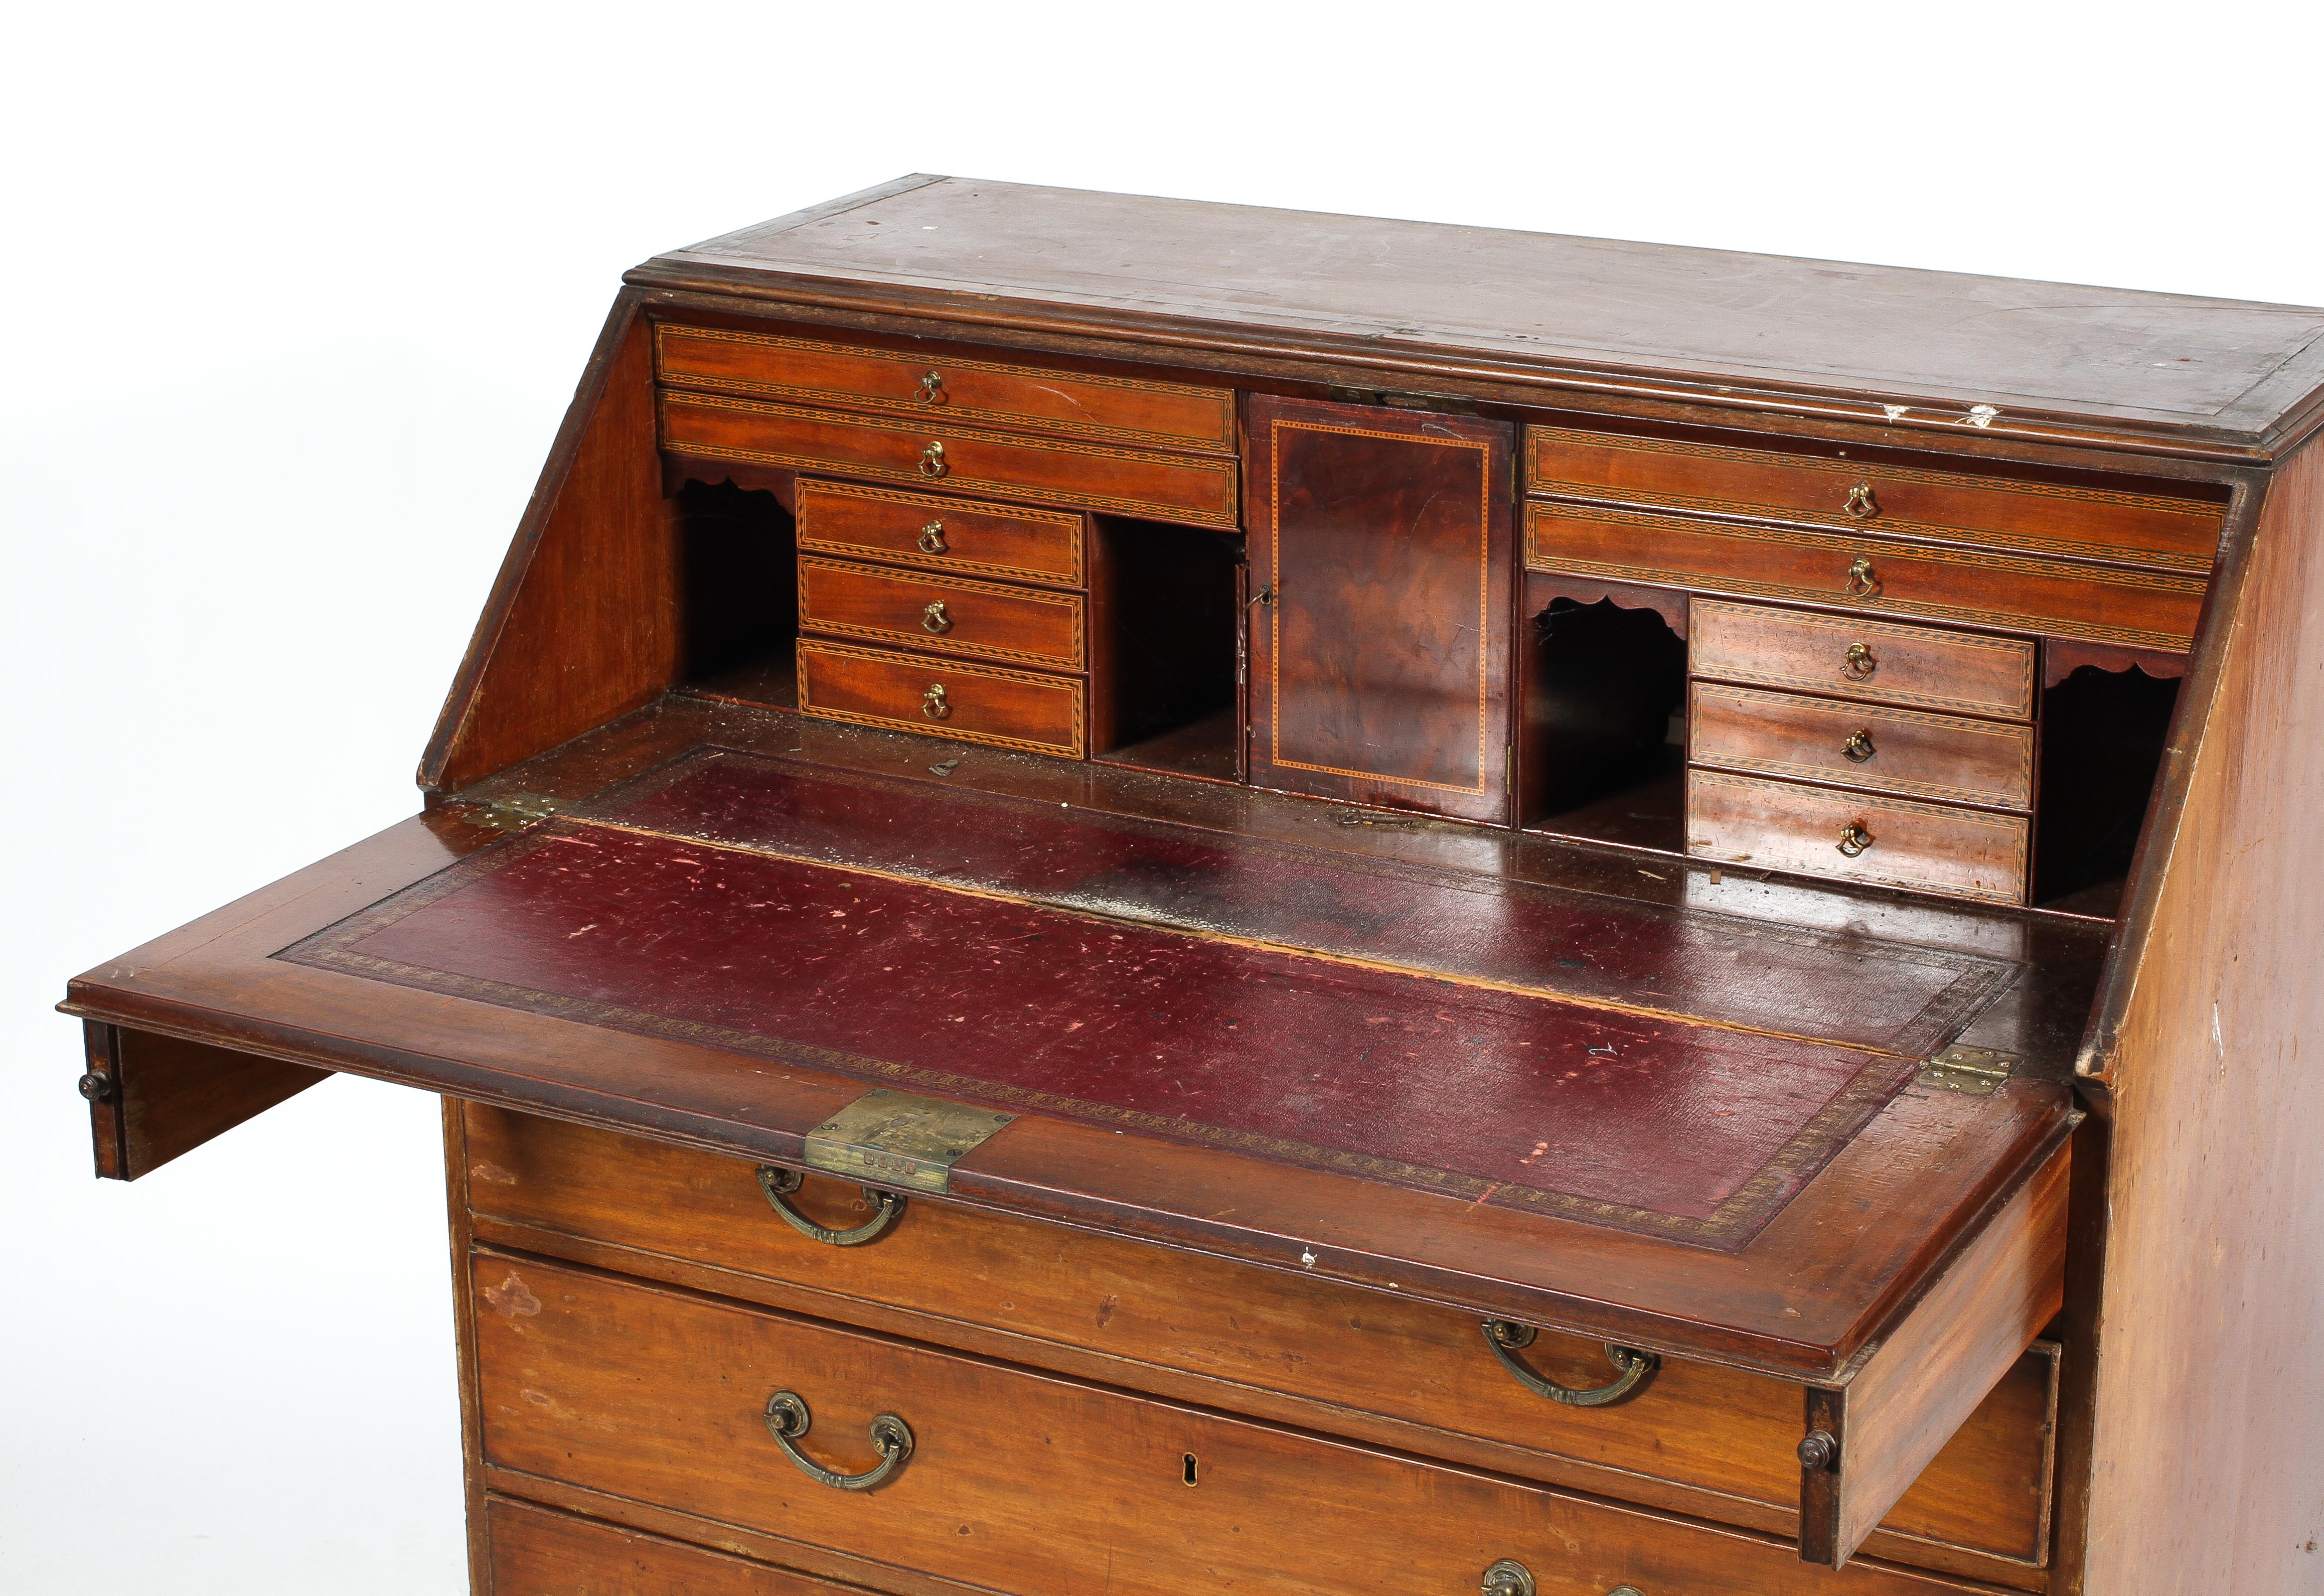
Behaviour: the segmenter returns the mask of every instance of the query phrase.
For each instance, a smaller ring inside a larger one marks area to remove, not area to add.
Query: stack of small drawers
[[[659,440],[668,454],[695,462],[733,462],[797,472],[800,639],[797,645],[799,708],[807,714],[1077,758],[1088,753],[1092,512],[1232,530],[1240,522],[1233,391],[949,357],[946,352],[857,346],[736,330],[661,324],[655,339]]]
[[[1698,598],[1691,608],[1687,850],[1699,857],[2013,903],[2024,901],[2034,763],[2035,646],[2033,641]]]

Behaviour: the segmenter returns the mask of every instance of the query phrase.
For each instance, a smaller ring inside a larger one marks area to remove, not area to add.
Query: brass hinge
[[[530,792],[518,792],[493,799],[472,812],[466,818],[473,824],[497,830],[516,830],[538,821],[552,817],[562,811],[564,805],[562,800]]]
[[[948,1190],[950,1167],[1015,1118],[1013,1114],[885,1089],[873,1089],[847,1105],[808,1133],[802,1160],[810,1168],[875,1185],[939,1193]]]
[[[1916,1076],[1914,1084],[1979,1097],[1991,1097],[2001,1083],[2007,1080],[2022,1059],[2022,1055],[1955,1044],[1930,1058]]]

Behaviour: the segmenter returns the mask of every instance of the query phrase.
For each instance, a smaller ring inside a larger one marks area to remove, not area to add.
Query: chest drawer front
[[[2015,904],[2024,902],[2029,823],[2022,817],[1987,814],[1861,793],[1835,792],[1779,781],[1695,770],[1688,775],[1687,852],[1704,860]]]
[[[1082,586],[1085,581],[1084,519],[1080,514],[984,504],[966,500],[807,479],[798,483],[798,541],[801,550],[872,559],[935,570],[1072,587]]]
[[[1083,669],[1084,605],[1080,598],[940,576],[924,576],[850,562],[803,557],[797,562],[801,625],[813,631],[982,658],[1071,670]]]
[[[2034,743],[2031,725],[1997,724],[1873,706],[1855,706],[1779,693],[1697,682],[1690,689],[1690,757],[1698,763],[1946,802],[1966,803],[2022,810],[2030,808]]]
[[[721,397],[664,391],[659,399],[662,447],[687,457],[742,461],[894,483],[908,487],[936,487],[1223,529],[1236,526],[1237,466],[1231,458],[1167,456],[1085,443],[971,430],[937,417],[916,426]]]
[[[866,649],[803,638],[796,645],[799,708],[804,714],[1079,759],[1084,751],[1084,702],[1083,683],[1069,678],[1042,676],[954,660]]]
[[[2190,647],[2206,585],[2202,578],[2080,566],[1960,550],[1937,550],[1868,537],[1789,531],[1632,512],[1536,503],[1527,506],[1527,562],[1530,568],[1597,577],[1614,581],[1772,599],[2179,652]]]
[[[665,384],[741,394],[755,394],[813,405],[833,404],[923,418],[936,416],[953,424],[1026,428],[1098,440],[1231,454],[1236,447],[1233,390],[1055,371],[1037,367],[897,352],[779,336],[660,324],[656,327],[657,377]]]
[[[2036,646],[2029,640],[1936,631],[1929,628],[1702,599],[1690,608],[1689,662],[1692,674],[1724,681],[1790,688],[1855,700],[2023,721],[2032,719],[2034,700]]]
[[[1838,1574],[1802,1564],[1789,1545],[1585,1501],[1553,1491],[735,1305],[489,1252],[473,1258],[483,1449],[490,1483],[505,1491],[540,1477],[597,1491],[609,1513],[632,1500],[977,1587],[1034,1596],[1099,1584],[1120,1596],[1179,1596],[1194,1590],[1286,1591],[1351,1596],[1472,1591],[1496,1560],[1518,1559],[1547,1591],[1599,1594],[1626,1582],[1649,1591],[1800,1596],[1927,1593],[1922,1579],[1860,1563]],[[881,1462],[871,1435],[883,1414],[909,1431],[910,1452],[872,1489],[841,1490],[811,1479],[785,1454],[765,1416],[777,1392],[792,1392],[807,1415],[791,1446],[821,1469],[859,1477]]]
[[[2152,494],[1991,479],[1966,474],[1821,459],[1756,450],[1535,426],[1527,432],[1527,485],[1532,492],[1873,530],[1895,536],[1967,540],[1997,548],[2202,573],[2214,562],[2225,515],[2219,507]]]
[[[750,1163],[472,1104],[465,1111],[471,1202],[486,1233],[530,1250],[554,1250],[566,1235],[623,1250],[585,1256],[633,1272],[684,1262],[669,1278],[812,1314],[964,1343],[990,1355],[1343,1434],[1357,1413],[1424,1429],[1437,1439],[1377,1426],[1360,1434],[1412,1450],[1464,1456],[1505,1472],[1638,1496],[1645,1480],[1683,1488],[1653,1499],[1705,1516],[1789,1534],[1796,1526],[1803,1392],[1789,1381],[1669,1359],[1628,1398],[1606,1407],[1557,1406],[1523,1390],[1487,1349],[1479,1319],[1443,1307],[918,1199],[875,1243],[837,1249],[807,1240],[771,1213]],[[1890,1513],[1868,1553],[1920,1562],[1927,1542],[2020,1563],[2040,1556],[2050,1479],[2046,1440],[2054,1390],[2055,1348],[2037,1347],[1998,1386]],[[1614,1373],[1600,1343],[1547,1331],[1520,1355],[1539,1374],[1578,1389],[1605,1383]],[[789,1201],[816,1223],[845,1231],[873,1216],[855,1186],[813,1176]],[[1253,1407],[1259,1391],[1292,1399]]]

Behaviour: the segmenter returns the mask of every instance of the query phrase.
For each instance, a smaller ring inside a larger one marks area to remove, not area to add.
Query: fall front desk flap
[[[1207,831],[700,747],[566,811],[511,831],[438,815],[410,820],[74,982],[66,1008],[92,1021],[92,1075],[110,1070],[119,1175],[204,1138],[161,1123],[195,1097],[182,1077],[257,1054],[235,1120],[315,1078],[294,1065],[364,1074],[791,1165],[832,1167],[810,1139],[870,1092],[970,1106],[993,1128],[897,1180],[962,1203],[1103,1229],[1816,1381],[1841,1381],[2002,1214],[2051,1186],[2074,1111],[2061,1086],[2017,1077],[1967,1093],[1934,1084],[1923,1066],[2020,974],[2011,962]],[[2019,1289],[2034,1315],[2055,1289],[2039,1278]]]

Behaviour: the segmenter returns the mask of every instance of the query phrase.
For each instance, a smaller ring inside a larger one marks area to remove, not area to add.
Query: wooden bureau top
[[[1237,357],[1328,354],[1422,382],[1463,380],[1656,395],[1696,403],[1821,410],[1903,428],[1962,429],[2207,455],[2275,455],[2324,420],[2324,309],[1673,246],[916,175],[663,255],[631,272],[632,283],[1120,339]]]

